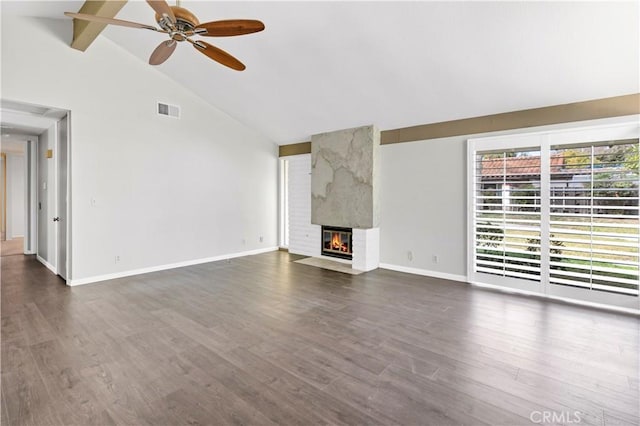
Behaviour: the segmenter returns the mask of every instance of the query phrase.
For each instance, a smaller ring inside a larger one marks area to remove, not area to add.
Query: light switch
[[[47,189],[47,183],[48,182],[44,181],[42,183],[42,189],[45,190]]]

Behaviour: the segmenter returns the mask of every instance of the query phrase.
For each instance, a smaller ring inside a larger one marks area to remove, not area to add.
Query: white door
[[[62,278],[67,279],[67,242],[68,220],[67,198],[68,193],[67,189],[68,179],[68,114],[58,122],[56,163],[57,177],[57,214],[54,219],[57,225],[56,230],[57,272]]]

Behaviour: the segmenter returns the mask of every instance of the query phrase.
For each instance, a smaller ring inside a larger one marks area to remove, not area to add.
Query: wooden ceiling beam
[[[106,24],[84,21],[85,20],[73,19],[73,39],[71,45],[72,48],[82,51],[85,51],[104,29]],[[127,2],[127,0],[87,0],[77,13],[96,15],[109,18],[114,18],[117,14]]]

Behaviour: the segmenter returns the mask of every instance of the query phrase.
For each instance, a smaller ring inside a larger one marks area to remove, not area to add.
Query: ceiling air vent
[[[176,118],[180,118],[180,107],[178,106],[168,104],[159,102],[157,104],[157,111],[158,115],[161,115]]]

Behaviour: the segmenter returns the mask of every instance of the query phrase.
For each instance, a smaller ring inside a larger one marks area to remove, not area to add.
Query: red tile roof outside
[[[481,165],[481,175],[484,177],[502,177],[506,171],[506,176],[540,175],[540,156],[523,156],[521,157],[513,157],[489,159],[483,159]],[[562,154],[551,155],[550,163],[552,173],[560,173],[564,164],[564,159]]]

